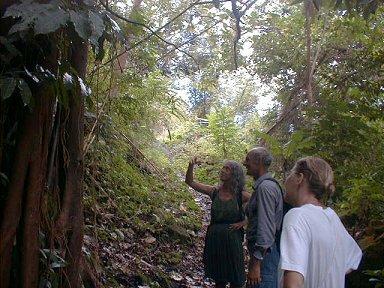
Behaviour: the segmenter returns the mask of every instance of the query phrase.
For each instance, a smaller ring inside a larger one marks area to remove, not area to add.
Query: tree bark
[[[114,64],[113,68],[113,72],[112,72],[114,77],[117,78],[121,77],[127,65],[128,53],[130,53],[126,51],[126,45],[123,45],[120,50],[119,55],[120,55],[117,59],[117,60]],[[134,0],[132,8],[130,14],[128,18],[131,19],[134,14],[138,12],[143,1],[144,0]],[[117,96],[120,91],[118,85],[114,85],[111,89],[111,90],[110,94],[112,98]],[[128,32],[126,36],[126,42],[129,43],[133,40],[133,33],[129,32]]]
[[[40,243],[39,239],[40,225],[40,217],[41,195],[44,189],[46,182],[44,170],[47,171],[47,158],[48,144],[51,133],[50,130],[52,119],[52,99],[51,95],[38,95],[37,100],[42,103],[39,105],[39,109],[34,112],[38,114],[38,120],[35,124],[34,147],[32,152],[28,178],[27,183],[24,211],[24,219],[22,227],[23,238],[22,239],[22,258],[21,263],[22,267],[22,279],[23,287],[37,287],[39,282],[39,255]]]
[[[84,134],[84,95],[79,86],[78,95],[74,95],[70,99],[70,111],[68,111],[68,126],[66,127],[68,135],[66,146],[67,145],[69,160],[65,173],[66,175],[65,190],[65,196],[66,200],[63,209],[68,218],[65,221],[69,221],[71,233],[68,236],[68,247],[67,260],[70,264],[66,269],[66,273],[68,281],[65,286],[73,288],[80,287],[80,263],[82,255],[83,235],[84,231],[83,227],[84,223],[83,214],[83,185],[84,165],[83,156]],[[78,41],[74,41],[71,63],[73,68],[78,72],[79,77],[85,78],[88,55],[88,45],[77,38]]]
[[[28,165],[33,147],[35,123],[38,121],[38,115],[35,113],[29,113],[24,122],[20,131],[17,146],[18,153],[16,154],[6,195],[8,195],[1,221],[0,232],[0,287],[9,287],[10,275],[12,263],[12,254],[17,230],[20,220],[22,212],[22,203],[25,179],[26,179],[28,170]]]
[[[43,232],[50,243],[45,243],[50,249],[61,248],[68,265],[60,272],[63,286],[74,288],[81,287],[80,280],[84,222],[83,215],[83,174],[84,110],[84,96],[81,90],[80,80],[77,80],[77,91],[69,96],[69,109],[65,110],[52,94],[52,89],[46,86],[38,87],[30,85],[35,103],[33,111],[24,106],[16,92],[6,101],[13,104],[7,105],[6,115],[1,115],[1,120],[6,119],[12,124],[7,126],[1,121],[0,126],[0,144],[11,128],[17,123],[17,138],[10,161],[5,164],[4,157],[0,157],[0,167],[6,171],[9,176],[9,183],[5,192],[1,191],[1,197],[6,201],[0,206],[5,208],[0,214],[0,287],[39,287],[40,242],[39,233]],[[85,78],[88,55],[88,44],[79,38],[73,39],[69,59],[59,59],[68,52],[59,55],[54,36],[49,36],[50,42],[43,34],[43,43],[39,42],[39,37],[35,38],[39,51],[34,50],[35,46],[31,47],[20,41],[15,45],[26,45],[19,51],[31,55],[40,55],[34,59],[29,59],[28,65],[40,65],[57,76],[58,60],[68,61],[81,78]],[[58,119],[57,131],[61,131],[61,147],[59,147],[57,134],[52,135],[54,117]],[[60,214],[54,230],[48,218],[56,213],[60,208]],[[0,14],[4,12],[6,6],[17,2],[8,0],[0,4]],[[6,25],[1,25],[1,35],[7,35]],[[60,115],[53,110],[56,105],[61,107],[56,110],[61,111]],[[0,146],[0,156],[4,154],[4,146]],[[51,160],[48,165],[48,154],[51,150]],[[1,102],[0,108],[3,112],[5,102]],[[54,212],[49,214],[48,204]],[[49,199],[52,203],[46,204],[45,199]]]
[[[306,85],[307,95],[308,105],[311,106],[313,102],[312,80],[312,75],[311,54],[311,48],[312,44],[311,37],[311,19],[313,12],[314,6],[313,8],[313,3],[311,0],[307,0],[303,3],[305,4],[304,10],[305,8],[305,13],[306,23],[305,27],[306,33]]]

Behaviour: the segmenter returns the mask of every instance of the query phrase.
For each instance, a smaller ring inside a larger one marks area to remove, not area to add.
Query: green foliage
[[[278,84],[277,88],[285,93],[289,93],[289,91],[285,92],[285,87],[293,88],[295,84],[297,76],[302,76],[305,69],[305,42],[304,19],[301,8],[289,6],[277,7],[275,13],[269,13],[265,11],[255,11],[250,19],[253,25],[259,26],[260,32],[253,37],[252,42],[253,53],[250,58],[256,63],[255,70],[263,82],[268,85],[274,83]],[[281,102],[286,102],[285,95],[279,94]]]
[[[61,282],[59,270],[67,266],[68,264],[64,259],[61,251],[57,249],[48,249],[44,247],[49,247],[48,240],[44,234],[40,231],[40,241],[41,245],[40,252],[40,271],[44,271],[41,274],[39,287],[51,287],[56,288],[60,287],[60,282]]]
[[[13,5],[6,10],[4,17],[21,18],[21,21],[12,27],[9,32],[10,34],[18,32],[23,32],[32,28],[36,34],[48,34],[56,31],[68,21],[68,16],[60,7],[60,1],[53,1],[47,4],[34,3],[30,1],[23,1],[21,4]]]
[[[90,2],[84,2],[80,4],[71,4],[61,1],[51,1],[47,3],[26,0],[7,8],[3,17],[16,19],[15,23],[8,32],[9,36],[0,38],[0,42],[6,49],[2,50],[0,57],[3,67],[0,77],[1,97],[2,101],[10,98],[13,94],[20,95],[23,104],[32,109],[34,104],[31,90],[38,85],[46,85],[47,89],[52,89],[60,104],[68,109],[68,96],[79,89],[85,94],[89,94],[88,89],[83,81],[69,65],[67,57],[67,50],[70,44],[68,39],[74,38],[74,33],[83,40],[90,41],[96,53],[96,58],[100,61],[104,53],[104,42],[107,38],[111,41],[111,31],[119,31],[117,24],[108,13],[100,13],[97,7]],[[42,50],[52,49],[49,39],[53,41],[56,36],[58,40],[57,45],[60,50],[59,69],[58,74],[38,65],[30,63],[29,55],[39,55]],[[17,48],[21,41],[29,50],[23,49],[23,53]],[[40,40],[50,35],[44,42]]]
[[[329,161],[336,172],[337,194],[336,200],[340,205],[342,214],[356,213],[361,221],[365,222],[369,219],[382,217],[383,176],[383,98],[381,77],[382,73],[381,68],[383,64],[382,42],[378,40],[383,34],[382,16],[383,8],[379,6],[376,14],[366,19],[357,13],[351,13],[348,17],[344,17],[338,12],[322,9],[312,21],[312,58],[315,71],[312,82],[317,84],[313,90],[316,99],[311,108],[307,109],[308,103],[302,98],[305,93],[302,80],[306,67],[304,17],[296,7],[283,6],[276,9],[277,13],[254,18],[261,26],[261,33],[254,36],[254,53],[255,70],[262,75],[261,79],[267,83],[273,82],[279,94],[278,99],[282,106],[281,112],[286,117],[281,119],[279,125],[280,129],[276,136],[264,135],[257,132],[271,147],[273,154],[282,156],[281,163],[283,171],[289,168],[293,159],[305,155],[317,155]]]
[[[150,133],[165,126],[167,128],[170,117],[174,117],[183,118],[182,102],[176,95],[170,86],[170,79],[164,76],[163,77],[159,71],[155,71],[142,78],[142,83],[136,83],[131,81],[131,79],[124,79],[121,84],[121,88],[124,92],[119,101],[113,103],[117,113],[124,116],[117,116],[133,129],[146,130]]]
[[[190,87],[189,90],[189,96],[188,100],[192,107],[191,109],[196,113],[198,117],[202,118],[206,118],[208,113],[209,113],[210,109],[211,96],[209,92],[205,91],[201,91],[198,89],[194,87]]]
[[[73,3],[67,6],[66,2],[55,0],[45,4],[44,3],[32,2],[29,0],[23,0],[22,2],[11,6],[5,12],[4,17],[11,17],[19,19],[21,20],[10,28],[9,34],[17,33],[22,34],[27,33],[32,28],[34,35],[55,33],[55,32],[69,24],[73,25],[74,28],[79,37],[84,40],[89,41],[96,47],[99,45],[98,40],[102,35],[105,27],[103,17],[102,15],[93,11],[96,8],[84,1],[83,5],[77,5],[75,10],[67,8],[69,7],[73,7]]]
[[[111,31],[117,34],[120,40],[123,40],[120,29],[117,24],[111,17],[109,13],[105,12],[101,13],[96,6],[92,2],[86,1],[80,4],[68,3],[65,1],[59,1],[55,0],[48,3],[40,3],[28,0],[25,0],[20,3],[15,4],[11,6],[5,11],[4,18],[11,17],[18,20],[11,28],[8,33],[17,35],[25,41],[32,36],[41,35],[46,35],[61,31],[67,33],[69,37],[73,31],[82,39],[90,42],[97,52],[101,53],[105,39],[111,40]],[[14,46],[2,37],[1,42],[13,56],[21,55]],[[28,33],[32,31],[32,35]]]
[[[246,148],[242,144],[240,140],[239,133],[239,127],[235,125],[234,113],[228,108],[220,108],[215,112],[213,112],[208,115],[209,124],[208,126],[208,130],[211,134],[214,141],[214,144],[218,153],[219,157],[226,159],[235,155],[237,156],[240,150],[242,154],[244,150],[240,148]]]
[[[113,137],[101,142],[87,154],[88,158],[87,163],[98,163],[98,170],[92,174],[90,170],[91,166],[86,170],[88,177],[94,178],[97,184],[94,188],[98,193],[97,205],[103,207],[103,211],[112,210],[116,217],[130,219],[128,225],[141,233],[147,231],[156,234],[164,233],[167,226],[172,223],[178,223],[183,226],[193,230],[199,226],[197,218],[198,208],[191,200],[191,196],[188,192],[182,181],[176,180],[176,176],[168,175],[169,179],[166,181],[157,175],[152,175],[148,168],[137,159],[131,158],[132,152],[131,147],[124,142],[124,138],[120,137]],[[189,208],[188,213],[182,213],[178,212],[180,204]],[[92,204],[92,192],[86,199],[86,203]],[[94,185],[88,180],[88,189],[92,189]]]
[[[357,215],[366,223],[373,219],[384,219],[384,201],[383,184],[376,181],[373,177],[368,176],[368,177],[353,179],[348,179],[349,187],[343,190],[343,197],[345,200],[340,204],[340,208],[345,212],[343,213],[353,214]]]
[[[382,270],[365,270],[364,273],[365,274],[373,278],[370,278],[370,282],[376,283],[374,287],[376,288],[380,288],[384,287],[384,269],[380,269]]]
[[[4,100],[10,97],[13,93],[14,89],[15,89],[17,84],[17,80],[14,78],[1,78],[0,80],[1,94],[1,98]]]
[[[1,61],[7,64],[9,64],[12,59],[17,56],[21,56],[21,54],[20,52],[15,45],[12,44],[12,41],[11,41],[5,37],[1,36],[0,37],[0,43],[5,49],[1,51],[0,56]]]
[[[360,100],[357,95],[361,96],[360,93],[353,95],[354,100],[349,102],[336,101],[335,95],[331,92],[328,97],[324,96],[322,108],[317,111],[317,121],[312,128],[311,134],[315,142],[316,154],[327,159],[335,170],[338,189],[337,197],[341,200],[340,207],[343,213],[355,213],[365,224],[371,219],[375,219],[384,217],[383,209],[382,209],[384,197],[383,190],[383,182],[384,176],[383,172],[384,162],[383,154],[384,150],[383,142],[384,138],[383,130],[382,126],[383,120],[378,120],[370,121],[370,111],[375,114],[375,110],[361,109]],[[350,97],[350,90],[348,90],[346,97]],[[378,119],[374,115],[372,119]]]
[[[259,137],[265,141],[268,145],[270,151],[274,157],[279,160],[280,166],[274,169],[282,173],[282,177],[285,178],[287,171],[289,171],[293,164],[296,159],[305,155],[305,151],[307,151],[313,147],[315,143],[312,137],[308,137],[306,131],[302,130],[297,130],[290,134],[288,139],[285,143],[272,136],[265,133],[258,131],[254,131],[255,135]]]
[[[320,10],[324,8],[339,10],[344,12],[347,11],[350,13],[353,13],[357,11],[367,17],[371,14],[375,13],[379,6],[383,3],[379,0],[368,1],[350,0],[328,0],[324,1],[320,0],[312,0],[313,6],[316,10]],[[291,3],[294,4],[305,2],[306,1],[300,0],[296,0]]]
[[[22,100],[25,106],[27,106],[31,103],[32,97],[32,93],[28,85],[24,79],[19,79],[18,82],[18,88],[19,88]]]
[[[278,172],[286,173],[294,159],[306,155],[318,155],[328,160],[335,169],[338,192],[336,201],[341,212],[356,215],[365,222],[375,218],[384,219],[383,204],[384,154],[382,69],[384,62],[382,7],[373,7],[376,14],[365,18],[351,10],[347,18],[338,11],[321,9],[312,20],[312,54],[314,103],[308,103],[305,98],[306,44],[302,7],[276,3],[271,7],[261,6],[247,12],[241,24],[242,39],[250,34],[253,52],[248,58],[246,70],[233,71],[233,21],[221,4],[213,10],[206,5],[195,5],[156,33],[157,37],[150,37],[144,26],[131,23],[117,24],[110,13],[102,13],[88,1],[77,3],[56,0],[46,3],[24,0],[7,9],[3,17],[12,17],[16,24],[9,30],[9,37],[0,37],[2,70],[0,75],[1,101],[11,101],[13,96],[17,96],[23,105],[32,108],[34,100],[32,93],[36,85],[45,85],[64,107],[68,107],[69,96],[75,90],[85,85],[67,62],[69,42],[78,37],[92,44],[90,76],[90,85],[95,94],[87,97],[86,127],[88,132],[93,128],[94,121],[98,119],[94,142],[90,141],[86,157],[86,190],[85,201],[87,224],[95,227],[99,239],[118,242],[120,225],[128,226],[140,235],[153,234],[163,241],[169,239],[171,225],[176,224],[186,230],[200,228],[199,211],[183,180],[189,157],[197,155],[203,163],[195,169],[196,180],[215,185],[224,157],[242,161],[247,147],[263,140],[278,160]],[[144,9],[130,13],[109,3],[111,8],[139,23],[160,27],[168,21],[163,12],[175,11],[175,15],[191,4],[183,1],[150,1],[143,5]],[[57,73],[40,66],[31,65],[26,54],[19,47],[32,47],[31,55],[37,55],[47,41],[56,38],[61,57]],[[122,31],[130,36],[128,65],[116,84],[111,67],[99,64],[103,57],[114,58],[119,47],[117,40],[123,41]],[[190,91],[194,113],[209,120],[209,126],[197,122],[193,113],[184,113],[188,108],[172,89],[173,77],[181,74],[193,80]],[[267,122],[264,126],[256,110],[258,97],[264,94],[277,95],[278,104],[266,117]],[[274,135],[263,134],[266,125],[270,126],[282,115],[290,116],[281,120],[280,130]],[[64,265],[59,258],[50,258],[42,249],[45,271],[51,271],[51,264]],[[176,252],[164,256],[166,264],[177,266],[182,256]],[[115,85],[121,93],[106,101]],[[159,37],[172,40],[173,46],[160,41]],[[8,181],[7,176],[0,172],[1,183]],[[135,49],[131,48],[142,39],[148,39]],[[158,167],[157,172],[150,168],[148,161]],[[57,207],[49,207],[52,217]],[[42,280],[54,282],[51,275]],[[337,1],[348,6],[352,1]],[[322,7],[327,7],[331,1],[324,1]],[[238,55],[240,65],[244,60],[242,55]],[[142,276],[142,282],[149,282],[146,276]],[[238,43],[239,52],[243,43]]]
[[[202,160],[205,161],[195,169],[194,175],[197,181],[208,184],[209,185],[214,185],[214,186],[218,185],[219,177],[219,173],[223,165],[223,161],[218,160],[216,161],[206,161]]]

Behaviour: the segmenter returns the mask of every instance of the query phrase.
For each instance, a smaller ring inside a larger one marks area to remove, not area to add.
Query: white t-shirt
[[[361,250],[355,241],[345,229],[338,216],[331,208],[324,208],[310,204],[306,204],[298,208],[291,209],[286,215],[284,219],[281,240],[281,256],[279,268],[280,280],[280,287],[283,287],[283,278],[284,270],[294,271],[303,275],[304,279],[304,287],[309,288],[339,288],[344,287],[345,276],[351,269],[356,270],[360,262],[362,255]]]

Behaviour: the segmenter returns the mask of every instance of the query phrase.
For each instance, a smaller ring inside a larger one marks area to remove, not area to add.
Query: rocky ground
[[[210,199],[206,196],[191,190],[195,197],[195,200],[202,209],[202,230],[191,233],[189,244],[167,241],[163,239],[157,239],[150,235],[135,235],[135,232],[128,225],[124,225],[118,230],[114,232],[115,239],[110,239],[106,242],[101,241],[98,243],[100,272],[99,279],[103,287],[137,287],[141,288],[160,287],[183,287],[187,288],[198,287],[214,287],[214,283],[204,278],[204,274],[202,260],[205,233],[210,219]]]

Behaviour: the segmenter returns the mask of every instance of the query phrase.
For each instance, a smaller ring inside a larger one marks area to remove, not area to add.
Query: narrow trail
[[[134,287],[141,288],[160,287],[183,288],[210,288],[214,287],[214,282],[204,278],[203,258],[204,244],[206,232],[210,221],[210,209],[211,201],[209,197],[190,189],[197,204],[202,209],[202,226],[199,231],[195,231],[192,237],[190,245],[181,244],[157,241],[157,239],[143,235],[137,235],[127,222],[114,223],[119,229],[110,227],[112,219],[102,219],[101,225],[105,231],[110,231],[114,228],[113,239],[109,238],[99,241],[98,246],[100,263],[103,268],[102,272],[99,276],[100,282],[106,286],[103,287]],[[177,266],[163,261],[165,255],[175,255],[181,255],[181,259],[177,261]],[[161,283],[160,286],[153,286],[153,281]],[[166,278],[171,279],[166,284],[162,279]],[[91,242],[90,238],[86,237],[85,242]],[[113,217],[110,213],[103,216]]]

